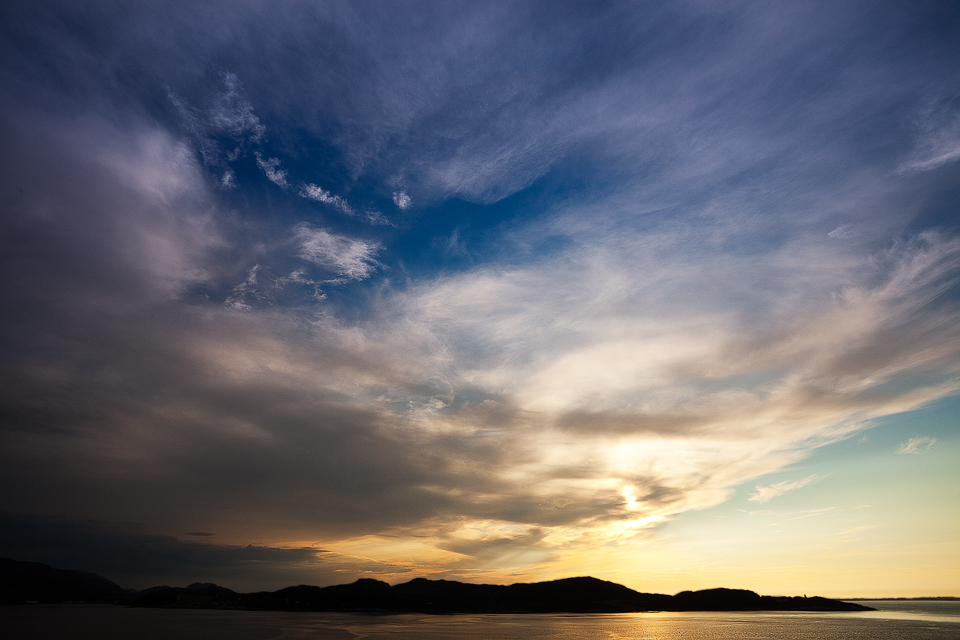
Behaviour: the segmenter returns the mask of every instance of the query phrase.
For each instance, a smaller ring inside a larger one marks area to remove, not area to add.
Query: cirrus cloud
[[[326,230],[312,227],[307,223],[300,223],[294,229],[294,235],[299,244],[299,254],[303,259],[328,269],[349,280],[359,280],[367,278],[377,267],[375,256],[380,247],[378,243],[369,243],[330,232]]]
[[[766,486],[757,485],[755,493],[748,498],[749,501],[761,504],[768,502],[775,498],[803,487],[807,485],[822,479],[822,476],[814,475],[810,475],[805,478],[798,480],[780,482]]]
[[[936,443],[936,439],[928,436],[915,436],[901,443],[897,449],[897,454],[919,454],[931,448]]]

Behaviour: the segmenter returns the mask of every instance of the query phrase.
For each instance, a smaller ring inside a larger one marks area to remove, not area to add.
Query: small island
[[[872,609],[864,605],[819,597],[762,596],[750,590],[722,588],[682,592],[672,595],[639,592],[622,585],[590,577],[576,577],[544,582],[503,585],[476,584],[420,578],[392,586],[379,580],[361,579],[349,584],[321,587],[306,585],[293,586],[271,592],[241,593],[210,583],[195,583],[185,588],[162,586],[137,592],[125,590],[105,578],[86,572],[56,569],[43,564],[0,559],[0,602],[7,604],[66,602],[107,602],[136,607],[239,610],[374,613],[417,613],[440,614],[476,613],[617,613],[663,611],[867,611]]]

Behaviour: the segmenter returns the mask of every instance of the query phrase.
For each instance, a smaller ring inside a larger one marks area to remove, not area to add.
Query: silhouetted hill
[[[755,610],[764,608],[761,596],[752,591],[739,589],[716,588],[698,591],[684,591],[677,594],[673,597],[673,601],[680,610]]]
[[[693,592],[687,591],[676,594],[673,599],[676,610],[695,611],[739,611],[762,610],[795,610],[816,611],[861,610],[858,605],[816,596],[812,597],[761,596],[754,592],[746,590],[718,588]]]
[[[870,610],[860,605],[821,598],[761,596],[749,590],[716,589],[694,592],[687,591],[675,596],[638,592],[621,585],[589,577],[579,577],[539,583],[521,583],[509,585],[476,584],[418,578],[392,587],[384,582],[366,579],[349,584],[324,587],[302,585],[269,592],[241,594],[213,585],[197,589],[173,588],[142,595],[131,602],[133,606],[149,607],[305,611],[455,613],[605,613],[651,611],[798,610],[843,611]]]
[[[137,607],[298,611],[458,613],[604,613],[654,611],[724,611],[779,610],[854,611],[871,609],[862,605],[823,598],[761,596],[751,591],[735,589],[715,589],[682,592],[674,596],[639,592],[622,585],[589,577],[578,577],[545,582],[504,585],[475,584],[419,578],[393,586],[378,580],[362,579],[352,583],[325,587],[299,585],[272,592],[241,593],[210,583],[194,583],[185,588],[155,587],[133,594],[104,578],[89,573],[56,569],[42,564],[0,559],[0,604],[20,604],[30,602],[124,602]]]
[[[138,594],[132,601],[135,606],[166,608],[221,608],[234,609],[241,608],[241,595],[229,589],[210,583],[195,583],[185,588],[152,588]]]
[[[433,581],[421,578],[393,587],[396,605],[404,609],[431,612],[615,612],[662,609],[669,602],[670,596],[640,593],[621,585],[589,577],[579,577],[539,583],[520,583],[504,586],[499,585],[469,584],[443,580]]]
[[[589,577],[577,577],[540,583],[517,583],[507,587],[507,597],[528,603],[530,610],[546,612],[566,611],[577,612],[608,612],[648,610],[661,610],[669,606],[671,597],[666,595],[638,592],[622,585]]]
[[[103,577],[90,573],[80,571],[57,569],[41,563],[18,561],[6,558],[0,558],[0,604],[22,604],[31,602],[48,603],[79,602],[111,602],[129,595],[124,589]]]

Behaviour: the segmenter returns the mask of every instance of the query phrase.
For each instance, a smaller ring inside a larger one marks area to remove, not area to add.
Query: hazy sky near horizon
[[[511,583],[589,574],[650,592],[726,586],[776,593],[838,595],[960,595],[960,5],[953,2],[688,2],[9,2],[0,7],[0,293],[0,555],[95,571],[131,588],[205,580],[243,589],[422,576]]]

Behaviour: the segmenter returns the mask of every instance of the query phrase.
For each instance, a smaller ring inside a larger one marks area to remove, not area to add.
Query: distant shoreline
[[[837,598],[838,600],[847,601],[960,601],[960,597],[954,596],[925,596],[923,597],[867,597],[845,598]]]
[[[0,559],[0,604],[100,602],[146,608],[373,613],[415,613],[438,614],[471,613],[618,613],[666,611],[869,611],[869,606],[815,596],[762,596],[750,590],[721,588],[682,592],[672,595],[639,592],[625,586],[591,577],[576,577],[544,582],[503,585],[478,584],[420,578],[396,585],[372,579],[361,579],[351,583],[325,587],[298,585],[271,592],[240,593],[211,583],[194,583],[185,588],[160,586],[138,591],[126,590],[105,578],[85,572],[57,569],[44,564]]]

